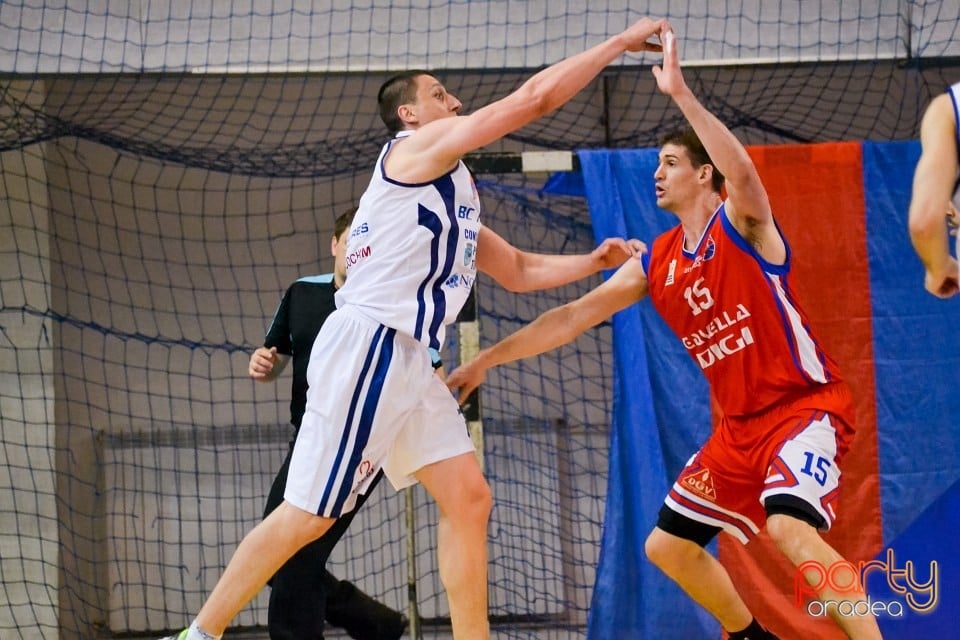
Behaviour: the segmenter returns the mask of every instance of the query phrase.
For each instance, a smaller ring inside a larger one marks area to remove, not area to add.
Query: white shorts
[[[828,531],[837,516],[835,508],[839,497],[839,484],[841,473],[837,460],[836,430],[829,414],[825,414],[792,434],[783,444],[775,459],[771,462],[760,498],[760,503],[767,504],[768,499],[774,499],[779,496],[789,496],[812,508],[822,519],[821,530]]]
[[[306,511],[333,518],[353,510],[358,495],[365,493],[380,468],[398,491],[417,482],[413,474],[426,465],[474,451],[456,400],[434,371],[427,347],[413,338],[372,321],[348,306],[329,315],[314,343],[307,371],[308,387],[306,409],[291,458],[284,500]]]

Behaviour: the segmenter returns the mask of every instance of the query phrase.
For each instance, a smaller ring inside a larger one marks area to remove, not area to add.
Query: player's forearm
[[[544,114],[551,112],[564,104],[580,91],[608,65],[626,51],[627,46],[622,35],[617,35],[587,50],[556,63],[539,72],[526,81],[517,91],[515,95],[519,98],[540,106],[540,111]]]
[[[756,169],[744,146],[721,120],[704,107],[688,87],[672,98],[694,130],[714,164],[731,184],[739,184],[756,176]]]
[[[577,281],[601,270],[603,264],[592,254],[564,255],[554,255],[525,253],[521,256],[518,272],[520,276],[513,290],[517,292],[525,292],[553,288]]]
[[[546,311],[534,321],[501,341],[479,352],[477,359],[485,369],[513,361],[535,356],[552,350],[570,342],[583,332],[576,327],[570,307],[566,305]]]
[[[909,215],[909,234],[915,251],[927,270],[932,273],[937,273],[949,263],[950,258],[949,235],[946,228],[945,215],[945,206],[939,207],[933,206],[933,203],[920,202],[911,204]]]
[[[928,271],[936,273],[938,267],[943,267],[950,259],[949,236],[946,226],[946,215],[951,196],[952,174],[942,166],[944,163],[936,161],[935,157],[926,152],[921,157],[915,172],[908,214],[909,233],[914,249]],[[932,145],[928,141],[927,148]]]

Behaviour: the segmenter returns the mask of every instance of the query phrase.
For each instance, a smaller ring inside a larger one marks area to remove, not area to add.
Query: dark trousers
[[[270,580],[271,590],[268,613],[268,629],[271,640],[323,640],[324,619],[332,625],[343,628],[353,638],[360,640],[394,640],[404,634],[405,620],[402,614],[376,601],[346,580],[340,581],[326,570],[326,563],[334,547],[343,535],[356,513],[383,476],[381,471],[374,480],[366,495],[359,496],[356,507],[353,511],[340,517],[322,537],[306,546],[286,562]],[[290,450],[272,485],[264,512],[265,517],[282,502],[293,446],[292,442]]]

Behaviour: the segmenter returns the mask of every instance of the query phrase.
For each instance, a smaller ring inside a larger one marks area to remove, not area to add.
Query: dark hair
[[[417,78],[424,75],[432,75],[428,72],[423,70],[408,70],[392,77],[382,84],[378,93],[378,105],[380,116],[390,133],[395,134],[405,127],[397,112],[400,105],[416,103]]]
[[[672,144],[684,147],[687,151],[689,157],[694,168],[698,168],[708,163],[713,168],[712,177],[712,188],[719,194],[724,184],[725,178],[715,165],[692,127],[687,128],[667,134],[661,140],[661,145]]]
[[[344,232],[349,229],[356,213],[358,208],[354,207],[347,211],[346,211],[336,218],[334,230],[334,237],[339,239]]]

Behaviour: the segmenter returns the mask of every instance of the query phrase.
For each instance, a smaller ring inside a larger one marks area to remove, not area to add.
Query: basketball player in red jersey
[[[826,568],[843,558],[818,535],[833,522],[840,474],[838,466],[854,435],[852,397],[836,366],[811,333],[791,288],[790,251],[774,220],[767,194],[748,153],[726,126],[703,107],[684,82],[671,31],[665,35],[663,65],[653,69],[660,91],[672,98],[692,128],[664,139],[655,176],[657,205],[679,217],[680,225],[658,237],[642,258],[629,260],[607,281],[578,300],[546,312],[528,326],[481,352],[474,360],[451,373],[447,384],[464,398],[481,382],[488,367],[541,353],[566,343],[616,312],[649,295],[657,311],[675,331],[705,375],[723,415],[713,435],[690,460],[665,499],[657,525],[646,541],[646,556],[716,618],[733,640],[776,638],[754,619],[722,565],[702,548],[721,530],[746,543],[764,526],[780,550],[797,566],[812,560]],[[850,638],[881,638],[873,616],[841,616],[834,605],[830,613]],[[865,602],[865,594],[820,592],[821,600]],[[726,179],[727,200],[720,193]]]

